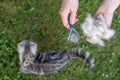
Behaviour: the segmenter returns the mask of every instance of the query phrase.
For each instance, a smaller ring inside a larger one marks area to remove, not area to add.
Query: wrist
[[[104,0],[102,5],[105,9],[106,7],[107,12],[111,12],[109,13],[113,12],[114,14],[114,11],[118,8],[120,4],[120,0]]]

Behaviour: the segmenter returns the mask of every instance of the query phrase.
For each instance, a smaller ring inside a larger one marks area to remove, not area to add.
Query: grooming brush
[[[70,32],[68,38],[68,40],[74,43],[78,42],[79,41],[79,37],[78,33],[75,29],[73,24],[70,23],[70,13],[68,16],[68,22],[70,26]]]

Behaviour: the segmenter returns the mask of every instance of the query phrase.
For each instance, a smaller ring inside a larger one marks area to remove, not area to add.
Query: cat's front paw
[[[20,68],[20,71],[23,73],[27,74],[31,74],[31,72],[22,68]]]

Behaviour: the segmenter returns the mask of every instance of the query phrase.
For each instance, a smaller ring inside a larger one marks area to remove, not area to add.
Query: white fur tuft
[[[107,39],[107,40],[111,38],[115,33],[115,31],[107,26],[106,23],[106,22],[102,14],[98,15],[96,19],[95,19],[89,14],[87,14],[87,18],[86,16],[85,20],[81,26],[81,30],[82,29],[84,34],[87,38],[87,41],[93,44],[99,44],[100,46],[104,46],[104,41],[101,39]]]

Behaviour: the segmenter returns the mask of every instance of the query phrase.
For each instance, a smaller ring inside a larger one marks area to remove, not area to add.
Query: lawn
[[[79,21],[75,24],[76,28],[76,29],[79,33],[80,37],[80,41],[76,44],[71,43],[67,40],[69,32],[66,28],[63,27],[59,13],[60,3],[61,5],[61,0],[0,0],[0,80],[120,80],[120,27],[120,7],[116,10],[112,24],[112,27],[116,32],[114,37],[107,41],[105,41],[106,46],[104,47],[99,47],[101,46],[91,44],[86,41],[81,29],[80,28],[80,24],[83,22],[87,12],[93,14],[94,14],[96,10],[99,6],[101,2],[101,0],[79,0],[80,3],[78,11],[78,15]],[[95,59],[95,65],[94,69],[90,71],[86,69],[84,61],[81,59],[76,59],[72,60],[69,64],[60,71],[56,73],[48,75],[41,76],[32,74],[23,74],[19,69],[20,65],[19,64],[18,54],[16,48],[17,50],[17,44],[22,40],[27,40],[31,40],[37,43],[38,43],[38,48],[39,52],[47,51],[53,49],[68,49],[76,47],[83,48],[91,53]]]

